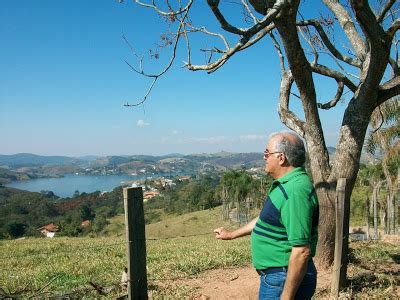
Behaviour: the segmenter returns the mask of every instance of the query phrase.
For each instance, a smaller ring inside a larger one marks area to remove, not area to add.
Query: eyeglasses
[[[268,151],[270,150],[266,149],[263,154],[264,154],[263,158],[265,159],[263,160],[268,160],[269,157],[273,154],[280,153],[284,153],[282,152],[270,152]]]

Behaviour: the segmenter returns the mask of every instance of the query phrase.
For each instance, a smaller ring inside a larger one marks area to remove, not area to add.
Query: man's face
[[[269,141],[266,147],[266,149],[264,153],[265,169],[266,173],[270,174],[271,176],[275,178],[275,176],[280,167],[279,160],[279,154],[281,153],[277,153],[274,151],[275,147],[276,138],[274,137],[269,140]]]

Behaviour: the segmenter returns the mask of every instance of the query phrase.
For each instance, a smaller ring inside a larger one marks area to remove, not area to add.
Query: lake
[[[127,181],[142,180],[147,177],[143,175],[131,176],[126,174],[120,175],[89,176],[76,175],[71,174],[61,178],[48,178],[36,179],[25,181],[16,181],[5,185],[6,186],[34,192],[39,192],[43,190],[52,191],[58,196],[63,197],[61,198],[71,197],[77,189],[80,193],[84,192],[89,193],[97,191],[111,191],[122,183]]]

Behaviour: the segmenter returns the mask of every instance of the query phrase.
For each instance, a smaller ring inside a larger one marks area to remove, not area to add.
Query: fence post
[[[346,279],[347,263],[348,241],[348,232],[349,230],[348,225],[345,224],[345,219],[348,223],[349,212],[345,210],[349,210],[349,202],[346,198],[346,178],[339,178],[337,182],[337,186],[336,191],[337,193],[335,207],[336,205],[336,220],[335,243],[334,265],[333,267],[331,289],[331,296],[338,300],[340,288],[344,286]]]
[[[126,231],[126,237],[128,244],[127,250],[128,264],[128,299],[148,299],[147,290],[146,252],[145,227],[143,205],[143,191],[141,187],[134,188],[123,188]]]

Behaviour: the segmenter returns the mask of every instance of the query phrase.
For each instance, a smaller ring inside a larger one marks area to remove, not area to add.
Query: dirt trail
[[[252,267],[243,267],[245,268],[227,269],[217,269],[204,272],[197,278],[181,280],[174,283],[176,284],[188,286],[196,289],[197,291],[192,299],[194,300],[223,299],[247,299],[249,300],[258,299],[259,277],[258,275]],[[330,283],[330,276],[319,276],[317,290],[324,290]]]

